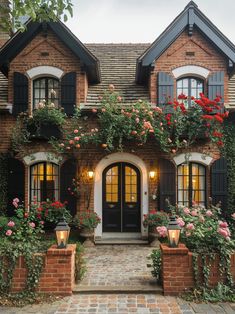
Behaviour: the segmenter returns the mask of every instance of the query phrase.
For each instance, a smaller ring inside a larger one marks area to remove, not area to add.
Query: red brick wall
[[[195,283],[193,270],[193,266],[192,253],[181,243],[178,248],[170,248],[165,244],[161,244],[160,248],[162,253],[162,273],[163,287],[164,295],[178,295],[188,289],[195,287]],[[210,287],[214,286],[218,283],[220,279],[219,264],[219,260],[218,256],[212,264],[209,280]],[[234,281],[235,279],[235,254],[233,254],[231,258],[231,271]],[[200,269],[200,262],[199,264],[199,271]]]
[[[8,99],[9,103],[13,103],[13,74],[15,71],[23,73],[26,73],[26,71],[34,67],[41,66],[52,66],[57,67],[66,73],[68,72],[75,71],[77,74],[77,97],[76,101],[78,106],[80,102],[84,102],[86,98],[87,88],[87,80],[85,72],[81,71],[80,60],[62,43],[52,31],[48,31],[46,38],[41,32],[35,37],[32,40],[12,61],[10,65],[9,76],[8,95]],[[29,105],[32,101],[32,81],[29,84]],[[46,52],[50,55],[44,56],[40,53]],[[31,104],[28,108],[32,108]]]
[[[55,244],[50,248],[44,256],[44,265],[42,273],[40,279],[38,289],[39,292],[48,294],[67,295],[71,295],[73,289],[74,283],[75,261],[75,256],[76,244],[71,244],[65,249],[57,249]],[[14,272],[12,286],[12,292],[18,292],[23,290],[25,286],[25,281],[27,273],[24,260],[22,257],[20,257],[16,268]]]
[[[193,34],[190,38],[187,31],[183,32],[167,50],[157,59],[155,63],[155,67],[151,74],[150,81],[150,94],[151,102],[156,103],[157,101],[157,73],[163,71],[173,75],[172,70],[179,67],[187,65],[194,65],[203,67],[207,68],[210,72],[219,71],[224,71],[225,73],[224,85],[225,103],[228,102],[228,85],[227,62],[225,58],[222,54],[213,47],[198,31],[194,30]],[[186,52],[194,52],[195,56],[186,56]],[[174,90],[176,91],[176,81]],[[176,97],[176,93],[175,91],[174,97]],[[207,90],[204,91],[207,93]]]

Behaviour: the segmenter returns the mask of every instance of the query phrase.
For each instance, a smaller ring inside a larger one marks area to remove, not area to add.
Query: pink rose
[[[131,132],[132,135],[136,135],[137,133],[138,132],[134,130],[132,131]]]
[[[136,123],[139,123],[140,119],[138,117],[135,119]]]
[[[227,222],[219,221],[219,227],[223,228],[227,228],[228,226]]]
[[[206,212],[206,216],[209,217],[211,217],[213,214],[211,210],[207,210]]]
[[[219,228],[218,231],[219,234],[225,238],[229,236],[229,235],[226,229],[222,228]]]
[[[44,221],[40,221],[40,224],[43,225],[44,225]]]
[[[12,234],[12,230],[10,230],[8,229],[5,234],[7,235],[5,236],[11,236]]]
[[[186,228],[189,230],[194,230],[195,228],[194,224],[192,223],[190,223],[186,225]]]
[[[177,219],[177,224],[181,227],[185,226],[185,223],[181,217],[180,217],[178,218]]]
[[[152,129],[152,126],[150,122],[149,121],[145,121],[144,124],[144,128],[147,129]]]
[[[102,112],[106,112],[106,109],[104,108],[101,109]]]
[[[186,231],[188,232],[185,233],[186,237],[187,237],[191,236],[191,232]]]
[[[118,102],[121,102],[122,101],[122,97],[120,96],[118,96],[117,99]]]
[[[64,147],[64,143],[61,143],[60,146],[63,147]]]
[[[189,208],[185,207],[184,209],[183,207],[183,210],[186,215],[190,214],[190,212]]]
[[[69,144],[72,145],[74,144],[74,141],[73,140],[69,140]]]
[[[157,227],[156,229],[160,236],[162,237],[166,237],[167,235],[167,228],[164,226],[159,226],[161,227]]]
[[[191,213],[192,216],[197,216],[198,214],[196,210],[193,210]]]
[[[177,150],[173,149],[171,150],[174,155],[176,152],[176,151]]]
[[[75,129],[74,132],[74,134],[77,134],[79,132],[78,129]]]
[[[115,89],[115,86],[112,84],[109,85],[109,90],[112,91]]]
[[[79,141],[80,139],[80,137],[74,137],[75,142],[76,141]]]
[[[92,111],[93,113],[97,113],[97,109],[93,108]]]
[[[18,198],[14,198],[13,201],[14,202],[19,203],[19,199]]]
[[[16,224],[12,221],[9,221],[7,225],[10,227],[14,227],[15,225]]]
[[[35,223],[34,222],[30,222],[29,225],[31,228],[35,228]]]

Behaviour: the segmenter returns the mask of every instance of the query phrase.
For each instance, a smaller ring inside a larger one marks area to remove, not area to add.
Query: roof
[[[99,59],[101,71],[101,83],[89,86],[87,100],[85,106],[87,107],[97,105],[101,101],[97,98],[103,95],[104,90],[108,88],[109,84],[114,84],[116,91],[122,96],[125,103],[132,103],[139,99],[145,100],[149,100],[149,96],[148,87],[136,84],[135,79],[136,63],[136,59],[151,45],[146,43],[134,44],[85,44],[88,49]]]
[[[96,83],[100,81],[100,76],[99,61],[81,42],[61,21],[53,22],[44,22],[40,23],[29,20],[26,24],[27,29],[23,32],[18,31],[12,36],[0,50],[0,70],[7,76],[9,68],[9,64],[14,58],[38,33],[42,31],[46,32],[48,28],[52,30],[69,49],[83,62],[84,68],[88,75],[89,82]]]
[[[176,39],[183,31],[188,30],[188,35],[191,36],[195,29],[199,30],[212,44],[216,46],[219,51],[228,59],[228,66],[232,69],[235,63],[235,46],[198,8],[198,6],[192,1],[190,1],[183,11],[182,11],[166,29],[153,43],[138,59],[137,62],[136,78],[137,82],[142,83],[146,82],[152,64]]]

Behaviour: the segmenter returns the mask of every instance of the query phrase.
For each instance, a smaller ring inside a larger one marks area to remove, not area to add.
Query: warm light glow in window
[[[178,167],[178,204],[187,206],[191,206],[193,201],[194,202],[200,205],[205,205],[206,197],[206,189],[205,180],[206,176],[205,167],[202,165],[194,163],[190,163],[188,164],[183,164]]]

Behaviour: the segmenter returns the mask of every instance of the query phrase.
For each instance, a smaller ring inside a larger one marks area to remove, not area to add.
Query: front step
[[[105,239],[101,239],[95,240],[95,244],[98,245],[147,245],[150,243],[146,240],[138,239],[131,239],[113,238],[107,239],[109,238],[103,238]]]
[[[87,294],[85,293],[94,294],[117,294],[121,293],[134,294],[140,293],[158,294],[162,294],[163,290],[161,286],[155,284],[153,285],[148,284],[150,285],[144,286],[88,286],[76,285],[73,290],[73,294],[80,294],[82,293]]]

